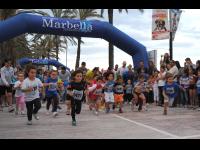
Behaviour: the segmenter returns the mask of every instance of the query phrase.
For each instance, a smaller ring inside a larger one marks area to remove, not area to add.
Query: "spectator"
[[[154,64],[153,61],[149,61],[149,66],[148,73],[149,75],[153,75],[157,70],[157,69]]]
[[[118,69],[118,64],[116,64],[114,70],[113,69],[114,75],[114,80],[116,80],[118,75],[118,71],[117,73]]]
[[[68,70],[67,71],[65,67],[61,67],[61,71],[59,73],[59,77],[64,83],[65,81],[69,82],[71,75],[71,74]]]
[[[170,64],[170,57],[168,53],[165,53],[164,55],[164,59],[162,59],[163,55],[161,55],[161,58],[160,65],[164,65],[165,67],[169,62]]]
[[[170,63],[170,68],[168,72],[172,74],[175,82],[177,82],[178,69],[174,60],[173,59]]]
[[[198,75],[198,70],[200,70],[200,60],[197,60],[196,65],[196,69],[195,74]]]
[[[145,68],[144,66],[144,62],[142,61],[140,61],[139,66],[137,69],[137,72],[138,76],[143,75],[145,79],[145,82],[148,78],[148,68]]]
[[[81,65],[81,67],[80,67],[76,70],[80,70],[84,73],[82,74],[86,74],[88,70],[86,67],[86,62],[82,62]]]
[[[184,63],[185,67],[192,67],[193,70],[196,69],[196,65],[192,63],[191,59],[190,58],[186,58],[185,61],[185,65]]]
[[[123,66],[119,68],[118,71],[117,71],[120,76],[123,76],[123,73],[129,70],[127,69],[126,65],[126,61],[123,61],[122,65]]]
[[[132,65],[130,64],[129,63],[128,69],[125,73],[124,71],[123,78],[125,84],[126,84],[128,80],[134,81],[134,73],[132,69]]]

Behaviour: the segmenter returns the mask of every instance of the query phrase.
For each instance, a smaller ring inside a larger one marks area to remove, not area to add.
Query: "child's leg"
[[[139,96],[139,100],[138,98],[139,102],[139,106],[138,110],[142,110],[142,108],[143,104],[146,108],[146,98],[144,94],[142,92]]]
[[[39,110],[41,107],[41,102],[39,98],[34,100],[33,101],[34,106],[33,113],[33,114],[37,114]]]
[[[28,101],[30,102],[26,102],[27,113],[28,121],[31,121],[32,120],[33,106],[33,101]]]
[[[75,121],[75,101],[72,97],[71,102],[71,116],[73,121]]]
[[[100,100],[101,99],[97,98],[95,106],[95,109],[98,113],[100,104]]]
[[[196,104],[196,89],[193,89],[193,106],[197,105]]]
[[[25,103],[25,101],[24,96],[20,96],[19,99],[19,105],[20,111],[24,111]]]
[[[174,99],[176,98],[170,98],[169,101],[169,106],[172,107],[174,102]]]
[[[193,96],[192,89],[189,89],[190,104],[192,107],[193,104]]]
[[[75,108],[76,114],[80,114],[82,106],[82,102],[80,101],[75,101]]]
[[[19,110],[20,101],[20,97],[16,97],[16,112],[20,111]]]
[[[52,99],[51,97],[47,97],[46,110],[49,110],[50,106],[52,102],[51,103]]]
[[[52,104],[53,108],[53,112],[57,112],[58,105],[59,101],[58,96],[53,96],[53,100],[52,98],[53,102],[53,106]]]

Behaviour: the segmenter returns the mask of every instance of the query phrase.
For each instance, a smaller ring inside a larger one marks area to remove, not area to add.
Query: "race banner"
[[[169,31],[168,14],[168,10],[166,9],[153,9],[152,18],[152,40],[158,40],[169,39],[169,32],[171,31]]]
[[[172,32],[172,40],[174,40],[175,36],[178,26],[178,25],[182,11],[178,9],[170,9],[169,14],[170,12],[170,29]]]

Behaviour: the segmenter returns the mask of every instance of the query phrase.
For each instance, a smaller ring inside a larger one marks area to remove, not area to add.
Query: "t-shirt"
[[[123,94],[124,92],[124,88],[122,83],[120,83],[116,82],[114,85],[114,90],[115,88],[114,93],[117,94]]]
[[[22,88],[17,88],[15,92],[15,97],[19,97],[24,95],[24,94],[21,89]],[[14,85],[14,88],[18,87],[21,83],[22,85],[22,82],[18,81],[16,81]]]
[[[147,85],[148,84],[144,82],[140,83],[142,82],[137,82],[135,86],[135,87],[139,87],[137,86],[141,87],[141,91],[144,92],[146,92]]]
[[[200,78],[199,76],[197,83],[196,82],[197,89],[197,93],[200,94]]]
[[[97,84],[96,90],[95,91],[95,95],[97,95],[97,96],[101,94],[102,94],[102,90],[103,86],[101,84]]]
[[[57,85],[58,79],[57,78],[55,79],[49,78],[44,82],[47,83],[52,83],[48,86],[47,87],[47,93],[46,91],[47,96],[58,95],[57,88],[58,86]]]
[[[105,86],[104,92],[108,92],[111,93],[109,92],[114,92],[114,83],[115,85],[114,81],[108,81],[106,82],[104,88]]]
[[[118,71],[119,75],[123,76],[124,72],[128,71],[128,68],[126,67],[122,67],[118,69]]]
[[[69,83],[68,90],[72,91],[73,95],[72,98],[75,100],[79,100],[79,101],[83,99],[84,92],[85,88],[85,83],[83,82],[78,82],[80,83],[76,82],[73,81]]]
[[[173,98],[177,96],[178,86],[179,85],[175,82],[174,82],[171,84],[166,83],[164,87],[164,90],[166,94],[167,95],[171,98]]]
[[[179,80],[180,84],[183,88],[188,88],[189,86],[189,77],[184,75],[182,76],[181,76]]]
[[[69,81],[71,76],[70,72],[67,70],[66,70],[64,74],[60,71],[59,74],[59,78],[64,82],[65,81]]]
[[[174,78],[175,77],[174,79],[175,82],[177,79],[176,77],[175,76],[177,76],[179,72],[177,67],[175,66],[173,66],[168,72],[172,74],[173,76]]]
[[[9,84],[13,84],[14,74],[14,69],[11,67],[5,67],[5,66],[1,68],[1,78],[4,85]]]
[[[128,84],[124,87],[126,87],[126,94],[132,94],[133,86],[130,84]]]
[[[39,88],[43,86],[42,82],[39,80],[41,79],[35,78],[33,81],[28,78],[26,78],[22,84],[22,90],[24,90],[30,87],[33,87],[34,88],[33,91],[29,92],[25,92],[25,100],[27,101],[31,101],[35,99],[39,98]]]
[[[165,80],[160,79],[159,81],[158,79],[158,86],[164,86],[165,84]],[[162,72],[164,73],[159,73],[158,75],[159,79],[162,75],[162,77],[166,75],[166,72]]]

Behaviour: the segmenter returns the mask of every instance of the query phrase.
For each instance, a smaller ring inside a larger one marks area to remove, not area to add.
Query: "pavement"
[[[6,106],[3,112],[0,112],[0,139],[172,139],[200,139],[200,111],[183,108],[170,108],[167,116],[162,115],[163,111],[163,107],[151,105],[148,106],[148,111],[139,112],[135,109],[133,112],[128,104],[124,106],[124,113],[120,114],[117,111],[106,114],[102,110],[97,117],[93,112],[88,110],[88,105],[84,104],[82,110],[81,114],[77,115],[77,126],[71,126],[71,116],[67,116],[65,113],[66,108],[64,104],[60,105],[63,109],[55,119],[52,115],[46,115],[45,107],[43,106],[40,110],[38,114],[40,116],[40,120],[33,120],[33,125],[26,125],[27,120],[26,116],[17,116],[13,113],[8,113]]]

